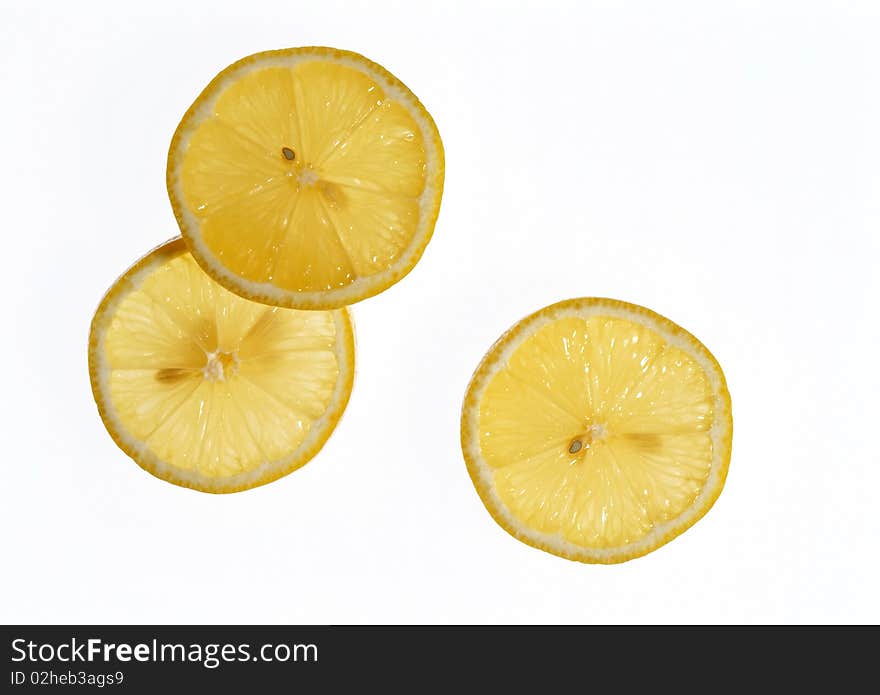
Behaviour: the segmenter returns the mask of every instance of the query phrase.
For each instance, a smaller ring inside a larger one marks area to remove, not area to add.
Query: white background
[[[586,2],[563,4],[364,2],[151,2],[126,10],[122,3],[3,3],[0,13],[0,189],[2,193],[2,431],[0,619],[4,622],[747,622],[880,622],[878,399],[878,258],[880,230],[880,2]],[[207,81],[227,63],[257,50],[311,44],[351,48],[381,63],[410,86],[434,115],[446,145],[446,191],[434,238],[418,267],[392,290],[353,308],[358,332],[358,374],[348,412],[324,450],[307,467],[269,486],[229,497],[180,489],[149,476],[120,452],[106,433],[92,401],[87,372],[87,333],[92,313],[104,291],[136,258],[177,231],[165,190],[165,157],[177,121]],[[494,524],[473,490],[458,446],[459,406],[471,372],[490,344],[517,319],[555,300],[586,295],[611,296],[647,305],[694,332],[725,368],[734,404],[734,452],[726,489],[708,516],[679,539],[644,558],[611,568],[573,563],[522,545]]]

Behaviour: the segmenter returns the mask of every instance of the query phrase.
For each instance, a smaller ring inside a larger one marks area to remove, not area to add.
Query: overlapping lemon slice
[[[649,553],[687,529],[705,514],[719,496],[728,471],[732,433],[731,401],[721,368],[707,349],[693,336],[669,320],[645,308],[614,300],[589,298],[566,301],[548,307],[520,321],[499,340],[481,362],[467,390],[461,424],[462,446],[470,475],[486,507],[499,524],[518,539],[552,553],[583,562],[616,563]]]
[[[298,308],[325,309],[351,304],[388,288],[413,268],[430,240],[438,214],[444,179],[444,152],[434,121],[412,92],[384,68],[355,53],[326,48],[308,47],[257,53],[227,67],[208,85],[182,119],[170,147],[167,172],[168,191],[181,231],[197,261],[217,282],[240,295],[269,304]]]
[[[92,322],[89,347],[89,362],[92,387],[101,417],[115,442],[147,471],[170,482],[208,492],[234,492],[270,482],[302,466],[320,449],[338,422],[350,396],[354,366],[353,332],[347,310],[305,311],[268,306],[233,295],[204,274],[187,251],[183,239],[177,238],[152,251],[126,272],[104,297]]]

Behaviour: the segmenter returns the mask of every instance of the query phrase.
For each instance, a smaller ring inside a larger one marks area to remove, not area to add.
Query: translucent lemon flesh
[[[565,309],[556,308],[540,320],[528,319],[490,352],[474,379],[465,410],[463,429],[469,466],[496,518],[527,541],[563,555],[587,561],[617,561],[645,553],[680,532],[708,509],[722,485],[730,451],[730,406],[722,373],[703,346],[677,326],[640,308],[604,300],[576,300]]]
[[[169,190],[184,234],[201,264],[220,282],[238,293],[272,304],[311,307],[341,306],[379,291],[401,277],[416,262],[433,229],[442,187],[442,148],[433,122],[412,94],[384,70],[357,55],[322,49],[295,49],[256,55],[224,71],[207,89],[180,124],[169,158]]]
[[[117,283],[95,316],[90,357],[96,397],[109,430],[126,451],[153,473],[177,483],[216,492],[247,488],[274,479],[305,463],[329,435],[348,397],[351,384],[351,330],[345,311],[302,311],[267,306],[235,296],[205,275],[178,239],[150,254]]]

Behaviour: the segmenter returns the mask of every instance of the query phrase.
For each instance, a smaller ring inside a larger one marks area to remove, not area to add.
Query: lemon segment
[[[439,209],[444,170],[442,144],[433,121],[413,93],[381,67],[356,54],[324,48],[302,48],[256,54],[228,67],[209,85],[185,115],[172,141],[168,164],[168,190],[182,233],[198,262],[220,283],[238,294],[269,304],[299,308],[331,308],[349,304],[382,291],[405,275],[417,262],[430,238]]]
[[[483,360],[469,387],[462,415],[462,443],[469,470],[486,505],[501,525],[521,540],[559,555],[586,562],[618,562],[650,552],[688,528],[711,506],[723,486],[729,462],[732,426],[730,400],[720,367],[705,347],[683,329],[647,309],[612,300],[582,299],[555,304],[523,320],[508,332]]]
[[[350,395],[353,371],[353,336],[347,311],[303,311],[267,306],[238,297],[205,276],[179,238],[153,251],[124,274],[105,297],[93,321],[89,353],[93,392],[105,425],[121,448],[151,473],[170,482],[210,492],[232,492],[269,482],[303,465],[318,451],[338,421]]]

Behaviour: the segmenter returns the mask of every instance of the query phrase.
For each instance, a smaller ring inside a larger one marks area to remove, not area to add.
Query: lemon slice
[[[257,304],[228,292],[203,273],[187,251],[180,237],[155,249],[127,271],[105,295],[91,324],[89,362],[92,388],[103,423],[122,450],[153,475],[176,484],[208,492],[234,492],[270,482],[302,466],[316,454],[334,429],[347,403],[352,387],[354,360],[353,332],[347,310],[301,311]]]
[[[476,370],[465,397],[461,426],[462,446],[469,473],[486,507],[499,524],[522,542],[570,559],[592,563],[617,563],[648,553],[685,531],[706,513],[720,494],[727,474],[731,451],[732,423],[730,398],[721,368],[708,350],[687,331],[648,309],[615,300],[590,298],[565,301],[545,308],[520,321],[494,345]]]
[[[218,283],[238,294],[265,303],[296,308],[325,309],[347,305],[383,291],[406,275],[419,260],[432,234],[440,204],[444,178],[444,154],[439,134],[431,116],[408,88],[380,66],[355,53],[327,48],[311,47],[262,52],[245,58],[223,70],[205,89],[184,116],[171,142],[166,185],[183,236],[196,260]]]

